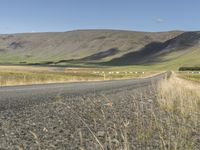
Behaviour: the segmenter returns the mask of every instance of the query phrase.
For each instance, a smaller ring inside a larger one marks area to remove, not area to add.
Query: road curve
[[[4,87],[0,87],[0,111],[6,110],[7,109],[11,109],[15,108],[16,109],[25,106],[30,105],[47,102],[58,96],[58,95],[64,97],[75,96],[82,95],[90,93],[97,93],[101,91],[113,90],[114,91],[121,88],[125,87],[138,88],[150,85],[164,78],[171,73],[167,72],[166,72],[152,77],[141,79],[134,79],[120,80],[104,81],[92,82],[70,83],[55,84],[33,85],[20,86]]]

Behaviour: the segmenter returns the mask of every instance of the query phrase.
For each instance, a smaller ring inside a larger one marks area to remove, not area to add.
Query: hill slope
[[[86,64],[114,66],[140,65],[151,66],[156,66],[159,68],[176,68],[182,66],[195,66],[200,64],[200,32],[184,32],[180,31],[162,32],[155,33],[147,32],[121,31],[119,30],[79,30],[73,31],[59,33],[30,33],[6,35],[0,35],[0,64],[30,64],[34,63],[63,65],[68,64]]]
[[[176,37],[171,39],[164,42],[153,42],[149,44],[148,44],[141,49],[137,51],[128,53],[122,56],[123,57],[116,58],[108,62],[107,64],[114,65],[133,65],[150,64],[167,63],[174,62],[178,62],[172,65],[195,65],[193,64],[199,65],[200,63],[200,54],[199,56],[200,51],[199,46],[200,48],[200,32],[186,32],[181,34]]]
[[[78,59],[82,58],[112,49],[118,50],[118,52],[113,55],[109,55],[109,57],[119,57],[126,53],[138,50],[147,44],[153,41],[157,41],[162,42],[172,38],[176,36],[182,32],[170,32],[156,33],[134,32],[128,31],[106,30],[81,30],[79,31],[74,31],[59,33],[28,33],[24,34],[2,35],[0,37],[0,63],[18,63],[23,61],[28,63],[48,61],[56,61],[72,59]],[[105,55],[103,58],[107,57]]]

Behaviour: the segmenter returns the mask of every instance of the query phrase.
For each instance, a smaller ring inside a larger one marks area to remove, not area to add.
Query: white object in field
[[[139,72],[134,72],[137,74]]]
[[[143,75],[145,72],[142,72]]]
[[[116,74],[119,74],[119,72],[116,72]]]
[[[106,75],[104,71],[103,74],[104,80],[106,80]]]

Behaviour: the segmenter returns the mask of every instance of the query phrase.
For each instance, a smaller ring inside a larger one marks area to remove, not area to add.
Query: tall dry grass
[[[174,74],[173,74],[171,78],[168,80],[162,81],[158,86],[158,101],[161,105],[163,107],[168,111],[176,112],[181,114],[182,115],[190,115],[199,111],[200,105],[200,86],[198,83],[190,82],[190,81],[179,78]]]
[[[158,85],[157,90],[157,104],[160,109],[159,116],[156,118],[160,120],[157,123],[160,134],[160,138],[162,142],[163,149],[168,150],[175,149],[173,150],[184,149],[191,150],[199,148],[200,144],[200,106],[200,85],[196,83],[192,82],[179,78],[174,74],[173,74],[171,78],[168,80],[163,81]]]
[[[21,85],[35,84],[54,83],[60,83],[69,82],[84,81],[95,80],[99,80],[103,78],[99,75],[96,75],[91,73],[83,72],[75,73],[77,72],[18,72],[10,71],[8,72],[0,72],[0,86],[4,86]]]
[[[79,71],[75,70],[69,71],[46,71],[42,70],[32,71],[11,71],[13,70],[7,71],[1,71],[0,69],[0,86],[4,86],[21,85],[37,84],[54,83],[76,82],[83,81],[99,81],[104,80],[123,79],[127,79],[134,78],[145,77],[152,74],[152,72],[148,72],[144,74],[141,72],[136,74],[134,73],[129,74],[127,73],[122,72],[118,74],[109,74],[109,72],[104,72],[94,73],[92,70],[88,71]]]

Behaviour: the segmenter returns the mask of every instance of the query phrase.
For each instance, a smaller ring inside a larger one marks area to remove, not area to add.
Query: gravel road
[[[169,74],[167,73],[163,73],[153,77],[141,79],[118,80],[109,81],[87,82],[77,83],[57,84],[35,85],[21,86],[5,87],[1,87],[0,90],[0,111],[8,109],[23,107],[23,106],[47,102],[58,95],[64,97],[80,95],[84,95],[88,93],[94,93],[102,91],[113,90],[118,89],[123,87],[127,87],[138,88],[150,85],[153,82],[159,81],[161,79],[165,78],[166,74]]]
[[[0,150],[39,150],[43,149],[54,150],[83,150],[85,149],[90,150],[103,149],[108,150],[109,145],[113,149],[124,149],[124,139],[123,134],[126,133],[130,140],[129,149],[159,149],[159,143],[154,140],[145,143],[145,145],[137,144],[134,137],[136,133],[133,129],[137,127],[135,123],[138,113],[137,109],[142,110],[145,108],[144,112],[147,118],[150,117],[147,110],[151,108],[154,97],[152,88],[152,84],[166,77],[167,73],[163,73],[156,76],[144,79],[136,79],[113,81],[90,82],[61,84],[35,85],[26,86],[4,87],[0,87]],[[126,119],[131,121],[128,129],[122,127],[126,123]]]

